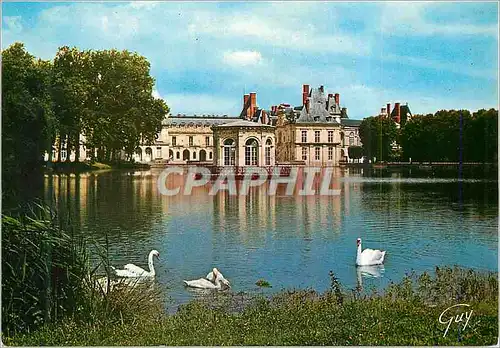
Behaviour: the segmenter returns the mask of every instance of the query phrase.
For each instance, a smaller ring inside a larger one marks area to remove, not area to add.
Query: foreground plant
[[[107,319],[91,322],[85,322],[76,318],[58,325],[54,324],[46,326],[36,332],[14,337],[10,344],[31,345],[246,345],[487,345],[496,344],[498,329],[498,283],[496,274],[485,274],[458,268],[437,268],[435,274],[409,275],[397,284],[391,284],[383,294],[365,294],[358,290],[344,292],[337,278],[331,273],[331,289],[322,294],[309,290],[284,291],[269,298],[260,295],[249,300],[249,295],[224,293],[210,296],[204,301],[193,301],[179,309],[175,315],[167,316],[161,308],[160,298],[152,296],[150,301],[142,302],[142,311],[132,306],[127,310],[130,299],[123,300],[120,296],[107,298],[111,302],[121,303],[119,311],[123,316],[123,320]],[[445,334],[447,325],[439,321],[440,315],[449,307],[458,303],[467,303],[473,311],[466,329],[463,322],[453,324]],[[144,291],[129,289],[131,298],[144,296]]]

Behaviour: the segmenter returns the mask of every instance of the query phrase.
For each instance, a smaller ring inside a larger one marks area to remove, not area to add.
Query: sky
[[[442,109],[463,109],[498,108],[498,2],[205,2],[4,2],[2,6],[2,50],[17,41],[22,42],[30,53],[43,59],[53,59],[60,46],[75,46],[80,49],[126,49],[144,55],[151,64],[151,74],[155,79],[154,95],[163,98],[171,108],[171,114],[226,114],[236,117],[241,111],[244,93],[257,92],[257,106],[266,109],[284,102],[296,106],[302,104],[302,85],[323,86],[327,93],[339,93],[341,105],[347,107],[349,118],[358,119],[375,115],[388,103],[408,103],[413,114],[433,113]]]

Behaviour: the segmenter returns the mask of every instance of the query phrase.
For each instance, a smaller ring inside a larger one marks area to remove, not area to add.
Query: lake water
[[[456,265],[482,270],[497,271],[498,245],[498,181],[490,179],[435,178],[423,173],[368,172],[364,170],[335,168],[332,187],[340,190],[339,196],[286,196],[284,185],[280,185],[276,196],[267,196],[268,184],[252,188],[248,196],[230,196],[227,191],[209,196],[209,186],[194,188],[192,195],[163,196],[158,192],[157,181],[160,170],[130,172],[113,171],[76,175],[46,175],[44,183],[45,200],[64,213],[69,211],[77,231],[89,239],[103,243],[108,237],[111,264],[118,267],[130,262],[146,268],[148,252],[156,248],[161,254],[161,261],[155,261],[156,281],[164,290],[169,309],[188,301],[198,294],[183,287],[182,279],[196,279],[204,276],[215,266],[232,282],[232,291],[259,292],[255,282],[263,278],[273,286],[264,292],[273,292],[285,288],[312,288],[322,292],[330,286],[329,271],[333,271],[345,288],[353,288],[361,281],[363,286],[382,288],[392,281],[399,281],[408,271],[433,271],[435,266]],[[385,267],[379,278],[362,274],[355,268],[356,240],[360,236],[363,240],[363,248],[387,249]],[[170,175],[168,181],[169,187],[183,186],[184,178],[179,175]]]

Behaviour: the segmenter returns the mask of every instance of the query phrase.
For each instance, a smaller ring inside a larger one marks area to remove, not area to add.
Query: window
[[[206,146],[210,146],[210,137],[208,136],[205,137],[205,142]]]
[[[333,160],[333,147],[329,147],[328,150],[328,160],[331,161]]]
[[[162,158],[162,154],[161,147],[157,147],[157,153],[156,157],[158,158]]]
[[[302,130],[301,133],[301,139],[302,143],[306,143],[307,141],[307,132],[306,130]]]
[[[180,159],[180,153],[181,152],[177,151],[176,156],[177,159]]]
[[[209,159],[212,159],[212,152],[209,152]]]
[[[302,147],[302,160],[305,160],[303,161],[307,160],[307,149],[306,147]]]
[[[320,150],[322,150],[318,147],[316,147],[315,150],[315,160],[320,160]]]
[[[245,165],[258,165],[257,155],[258,149],[258,144],[257,140],[253,139],[248,139],[245,144]]]
[[[315,131],[315,142],[318,143],[320,142],[320,131]]]
[[[193,152],[193,159],[196,159],[196,152]]]
[[[349,135],[349,144],[350,146],[354,145],[354,134],[352,131]]]
[[[189,138],[189,146],[193,146],[193,138],[191,135]]]
[[[269,138],[266,142],[265,153],[265,164],[266,166],[270,166],[271,164],[271,148],[272,142]]]
[[[172,146],[176,146],[177,145],[176,142],[176,136],[172,136]]]
[[[224,165],[234,165],[235,163],[235,145],[234,140],[230,139],[227,139],[224,141],[223,152]]]
[[[91,160],[92,158],[92,149],[87,149],[86,152],[86,160]],[[136,154],[137,154],[140,149],[138,149],[137,151],[136,149]],[[139,155],[142,157],[142,150]],[[55,152],[55,150],[53,153],[53,157]]]
[[[66,149],[62,149],[61,152],[61,159],[62,161],[66,160],[67,154],[67,153]]]
[[[334,134],[333,130],[328,130],[328,141],[329,143],[333,143],[333,134]]]

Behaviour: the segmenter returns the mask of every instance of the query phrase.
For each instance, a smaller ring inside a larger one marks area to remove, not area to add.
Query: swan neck
[[[359,264],[359,263],[361,256],[361,243],[359,243],[359,245],[357,247],[357,255],[356,260],[358,264]]]
[[[153,254],[152,251],[149,255],[148,260],[149,270],[152,275],[155,275],[155,271],[153,263]]]

